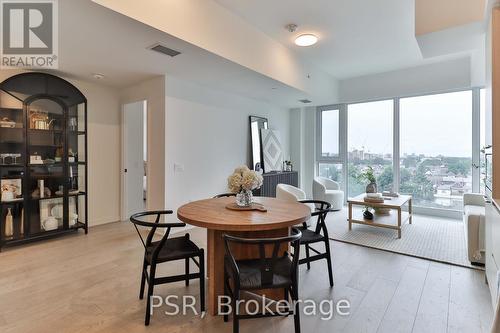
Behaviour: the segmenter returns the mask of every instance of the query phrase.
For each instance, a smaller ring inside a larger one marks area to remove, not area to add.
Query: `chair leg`
[[[329,277],[330,287],[333,287],[334,285],[333,275],[332,264],[330,249],[329,241],[327,240],[325,240],[326,257],[327,261]]]
[[[205,250],[201,249],[201,253],[199,257],[200,273],[200,309],[202,313],[205,311],[205,276],[204,251]]]
[[[189,264],[190,258],[186,258],[185,261],[185,285],[188,286],[189,286]]]
[[[309,259],[310,255],[310,251],[309,244],[306,244],[306,258]],[[310,263],[309,261],[305,264],[307,264],[307,269],[310,270]]]
[[[235,288],[237,287],[235,287],[233,299],[233,310],[232,308],[233,314],[233,333],[239,333],[239,313],[238,315],[239,310],[237,307],[238,301],[240,297],[240,291]]]
[[[153,294],[156,269],[156,264],[152,262],[150,269],[149,281],[148,285],[147,304],[145,319],[145,325],[148,326],[150,322],[151,304],[151,298]]]
[[[146,276],[147,272],[147,262],[144,258],[141,274],[141,281],[139,299],[141,299],[142,301],[144,292]]]
[[[292,289],[292,298],[295,304],[294,305],[294,321],[295,333],[300,333],[300,311],[298,299],[298,285],[295,283]]]
[[[227,273],[225,269],[224,270],[224,296],[229,296],[229,293],[227,285],[229,283]],[[228,322],[229,318],[229,315],[227,314],[229,310],[229,308],[228,306],[224,306],[224,322]]]

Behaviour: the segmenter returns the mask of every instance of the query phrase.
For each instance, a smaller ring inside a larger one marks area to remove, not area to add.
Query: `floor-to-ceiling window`
[[[480,167],[479,150],[484,144],[484,88],[411,97],[397,97],[387,100],[337,105],[333,107],[318,107],[317,166],[318,175],[342,182],[348,198],[365,192],[366,180],[361,176],[368,167],[373,168],[380,191],[393,190],[403,193],[410,194],[414,197],[414,206],[421,209],[437,209],[443,212],[456,212],[462,209],[462,197],[464,193],[480,190]]]
[[[344,165],[342,159],[340,150],[341,144],[340,132],[341,112],[340,108],[338,106],[322,107],[318,115],[321,126],[319,129],[318,157],[318,172],[320,176],[328,178],[337,182],[343,187],[343,181]]]
[[[462,209],[462,197],[464,193],[472,192],[472,91],[457,92],[405,98],[400,99],[400,193],[413,195],[415,206],[430,208],[440,208],[458,210]]]
[[[365,192],[366,184],[366,180],[362,177],[368,168],[372,168],[380,191],[393,189],[393,99],[373,102],[350,104],[347,107],[347,115],[348,123],[347,134],[348,196],[352,197]]]

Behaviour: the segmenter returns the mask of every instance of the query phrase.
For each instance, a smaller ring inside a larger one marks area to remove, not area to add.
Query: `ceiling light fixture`
[[[295,40],[295,43],[296,45],[305,47],[307,46],[311,46],[317,43],[318,39],[318,37],[313,34],[301,34],[303,35],[299,35]]]

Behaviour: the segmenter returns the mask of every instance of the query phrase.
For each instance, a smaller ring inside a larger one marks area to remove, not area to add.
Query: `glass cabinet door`
[[[65,111],[61,105],[49,99],[38,99],[28,105],[28,136],[27,141],[28,145],[29,165],[28,191],[29,199],[29,230],[30,234],[44,233],[65,228],[64,199],[64,194],[66,190],[67,179],[64,161],[65,155]]]
[[[68,113],[68,122],[67,126],[68,138],[68,153],[69,175],[69,187],[68,191],[69,197],[69,209],[68,214],[70,227],[81,227],[86,219],[85,213],[86,201],[86,145],[85,108],[85,104],[79,104],[69,108]]]
[[[24,209],[23,196],[24,198],[23,187],[25,149],[24,136],[24,120],[23,103],[2,91],[0,93],[0,242],[24,238],[24,226],[23,221]]]

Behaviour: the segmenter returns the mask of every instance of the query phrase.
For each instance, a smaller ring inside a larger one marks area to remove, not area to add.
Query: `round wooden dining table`
[[[225,251],[223,238],[224,234],[247,238],[268,238],[289,236],[291,226],[303,223],[310,218],[311,210],[306,204],[285,201],[273,198],[261,197],[255,197],[253,201],[266,207],[267,212],[257,211],[237,211],[226,208],[228,204],[234,203],[235,197],[225,197],[195,201],[182,206],[177,210],[177,215],[180,220],[191,225],[207,229],[207,256],[208,290],[208,312],[212,315],[216,315],[218,306],[217,301],[219,296],[224,295],[224,259]],[[235,244],[231,246],[231,250],[236,259],[245,259],[258,258],[258,251],[251,246]],[[283,292],[269,291],[265,297],[276,298],[283,297]]]

